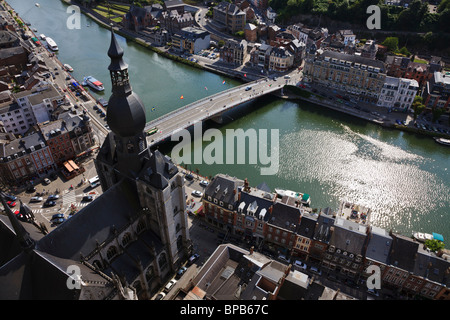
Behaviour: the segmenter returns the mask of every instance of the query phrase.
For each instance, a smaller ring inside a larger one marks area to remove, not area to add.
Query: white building
[[[417,93],[419,86],[417,81],[412,79],[400,78],[386,76],[385,81],[378,100],[377,105],[382,107],[391,108],[395,107],[402,109],[409,109],[411,106]]]
[[[62,94],[52,85],[46,85],[43,87],[35,87],[31,90],[27,90],[16,93],[12,93],[8,91],[4,91],[0,93],[0,118],[3,123],[5,128],[7,131],[16,135],[22,135],[30,129],[30,127],[36,124],[51,120],[51,114],[58,106],[66,102],[66,97]]]

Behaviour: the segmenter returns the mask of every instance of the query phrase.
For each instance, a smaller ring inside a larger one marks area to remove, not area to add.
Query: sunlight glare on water
[[[279,177],[286,179],[293,179],[315,181],[320,185],[333,186],[328,190],[335,198],[349,201],[363,205],[372,209],[372,215],[371,220],[373,224],[383,228],[388,228],[394,225],[401,225],[406,228],[411,228],[411,222],[424,217],[432,210],[436,208],[442,203],[448,203],[450,199],[450,190],[437,175],[424,170],[420,167],[424,160],[420,155],[413,154],[400,148],[359,133],[354,132],[349,128],[343,125],[344,133],[310,130],[306,130],[290,133],[282,137],[280,148],[285,151],[280,154],[280,164]],[[411,212],[421,212],[418,216]],[[299,146],[295,148],[287,147],[293,145]],[[436,184],[442,187],[436,189]]]

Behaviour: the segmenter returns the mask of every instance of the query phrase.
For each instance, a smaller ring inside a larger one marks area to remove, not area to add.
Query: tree
[[[444,249],[445,246],[444,243],[438,240],[434,239],[430,240],[426,240],[425,242],[425,246],[433,252],[436,252],[442,249]]]
[[[389,51],[394,52],[398,50],[398,38],[396,37],[387,37],[382,43],[383,46],[386,46]]]
[[[415,121],[419,115],[425,110],[425,105],[421,102],[423,102],[423,98],[419,96],[416,96],[412,105],[412,108],[414,111],[413,117]]]
[[[435,123],[445,111],[444,108],[436,108],[436,107],[432,109],[432,122]]]

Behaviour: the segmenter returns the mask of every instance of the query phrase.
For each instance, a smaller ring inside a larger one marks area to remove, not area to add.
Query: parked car
[[[375,289],[369,289],[368,288],[367,293],[371,295],[376,296],[377,296],[378,298],[379,294]]]
[[[62,218],[64,218],[64,214],[60,213],[56,213],[58,214],[54,214],[51,219],[51,221],[54,220]]]
[[[30,193],[37,191],[36,190],[36,188],[32,185],[31,185],[27,187],[26,191]]]
[[[52,220],[51,221],[52,223],[56,225],[58,225],[66,221],[66,219],[64,218],[60,218]]]
[[[44,202],[43,207],[51,207],[56,205],[56,202],[51,200],[48,200]]]
[[[87,196],[83,196],[82,201],[85,202],[89,202],[93,200],[93,196],[89,195]]]
[[[44,178],[44,183],[48,185],[49,184],[51,183],[50,179],[46,178]]]
[[[191,174],[186,174],[185,177],[186,180],[192,181],[194,178],[195,177]]]
[[[303,262],[299,260],[295,260],[294,265],[295,266],[299,267],[300,268],[305,270],[307,269],[307,265]]]
[[[165,287],[164,291],[165,290],[167,292],[168,292],[174,287],[177,282],[177,280],[173,279],[169,281]]]
[[[183,267],[180,268],[177,272],[176,277],[177,279],[181,278],[184,273],[186,272],[187,268],[183,266]]]
[[[191,194],[194,196],[198,197],[202,197],[203,195],[203,193],[197,190],[193,190]]]
[[[12,208],[13,207],[17,206],[16,205],[16,202],[14,201],[7,201],[7,205]]]
[[[322,274],[320,270],[316,267],[312,266],[310,269],[311,272],[317,274],[317,275],[321,275]]]
[[[285,255],[281,254],[278,256],[278,259],[284,262],[289,263],[289,261],[286,257]]]
[[[4,198],[8,201],[16,201],[17,199],[17,197],[9,194],[4,194]]]
[[[189,264],[192,264],[199,259],[200,255],[199,257],[199,254],[196,254],[196,253],[192,255],[189,259]]]
[[[209,185],[208,181],[204,180],[201,180],[199,184],[204,187],[207,187]]]
[[[251,89],[251,87],[249,86],[247,86],[245,90],[246,91],[252,90]]]
[[[47,200],[51,200],[51,201],[59,199],[59,195],[49,195]]]
[[[43,198],[38,196],[35,196],[30,198],[30,202],[39,202],[43,200]]]
[[[160,292],[155,298],[155,300],[161,300],[167,295],[163,292]]]

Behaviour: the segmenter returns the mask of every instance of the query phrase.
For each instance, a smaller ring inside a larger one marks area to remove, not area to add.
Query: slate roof
[[[299,225],[301,215],[300,208],[287,205],[283,203],[276,202],[273,207],[272,214],[268,222],[273,225],[287,230],[296,231]]]
[[[309,215],[310,214],[303,214],[301,218],[299,227],[298,228],[297,233],[302,236],[305,237],[312,239],[315,232],[316,223],[317,221],[317,217]]]
[[[331,237],[331,229],[329,228],[333,227],[334,223],[334,219],[332,215],[328,215],[324,213],[321,213],[317,219],[317,226],[316,226],[313,238],[320,241],[328,243]]]
[[[418,249],[416,262],[414,268],[414,274],[434,282],[440,283],[449,287],[450,285],[450,274],[447,272],[450,272],[450,261],[445,260],[440,257],[436,256],[436,254],[425,249],[423,245],[420,245]]]
[[[364,256],[364,246],[367,238],[366,231],[367,227],[351,221],[339,218],[336,218],[334,224],[334,230],[331,236],[329,244],[346,251],[355,254],[359,254]]]
[[[407,237],[395,234],[391,237],[393,238],[391,250],[389,258],[390,265],[397,267],[410,272],[413,272],[418,249],[419,247],[419,243]]]
[[[392,238],[387,231],[381,228],[374,226],[372,226],[371,232],[368,243],[366,254],[366,258],[385,264],[388,264],[389,253],[392,245]]]
[[[241,187],[244,183],[244,181],[227,175],[219,174],[214,177],[211,181],[208,186],[205,190],[205,196],[206,200],[210,195],[212,199],[217,199],[219,205],[221,200],[224,204],[224,207],[228,207],[228,205],[232,205],[234,209],[238,208],[236,206],[238,198],[239,187]]]

